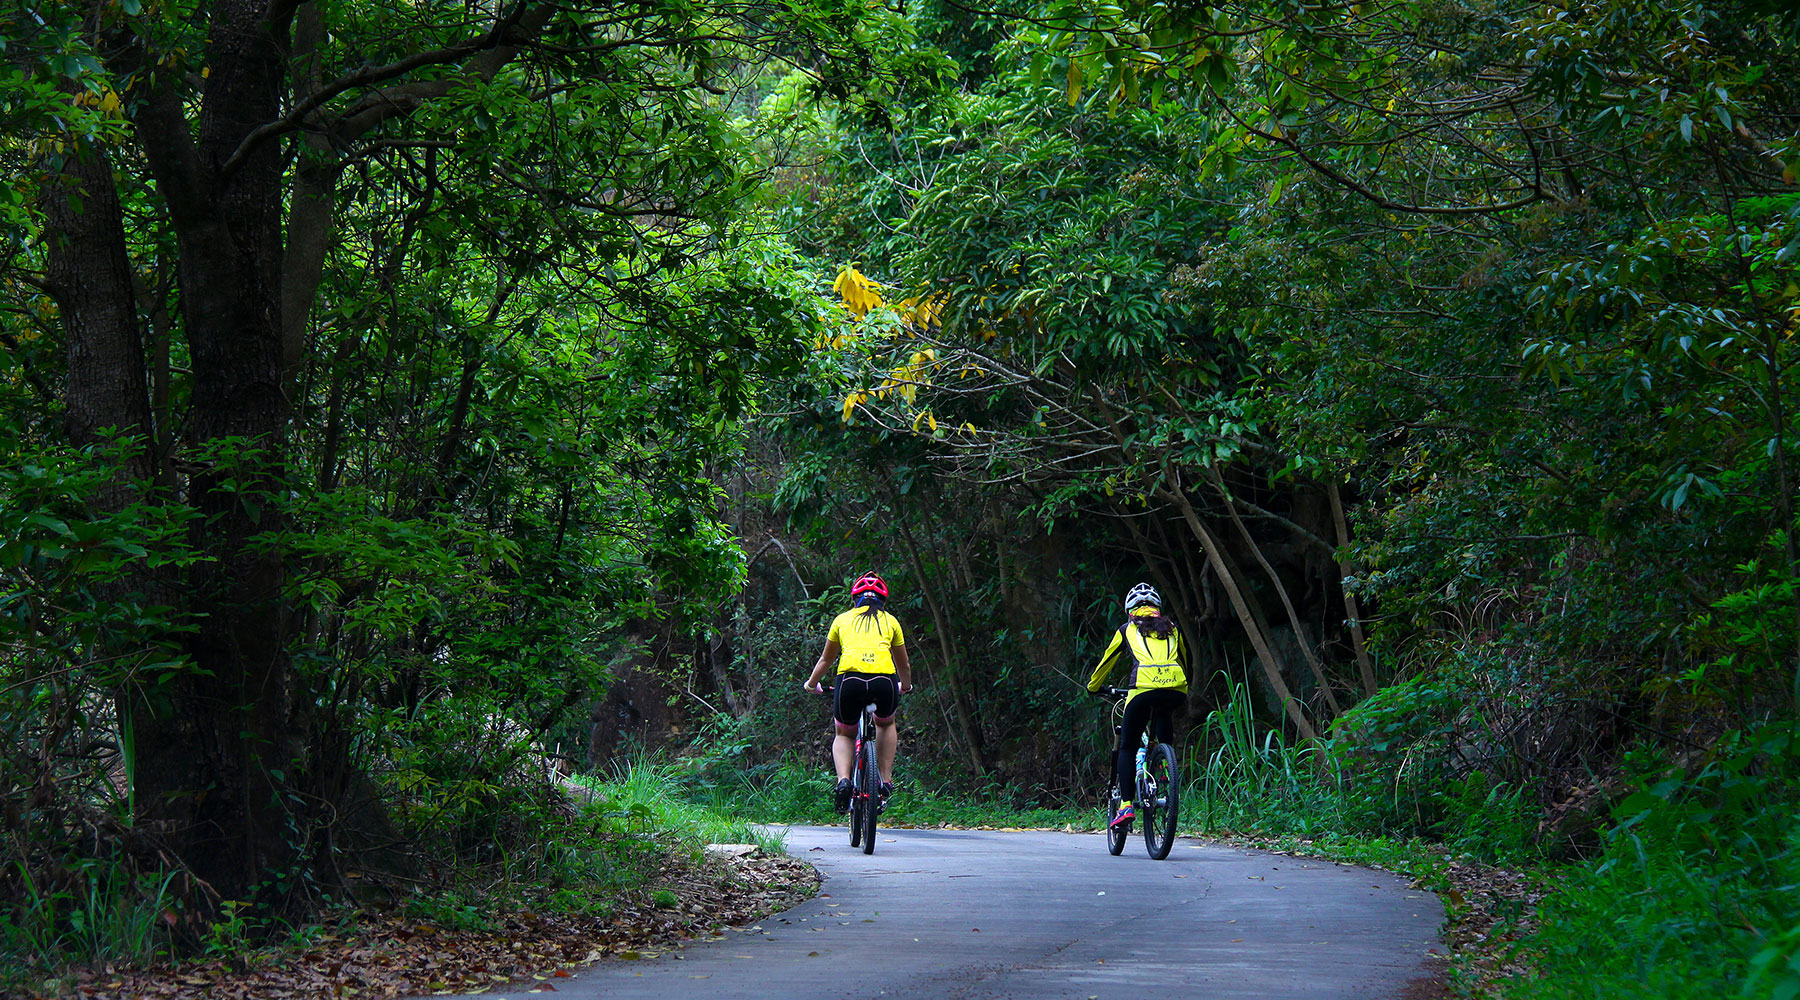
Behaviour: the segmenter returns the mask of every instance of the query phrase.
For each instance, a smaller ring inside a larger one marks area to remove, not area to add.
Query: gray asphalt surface
[[[902,998],[972,1000],[1140,1000],[1147,996],[1228,1000],[1397,1000],[1406,982],[1423,975],[1443,917],[1440,901],[1389,873],[1181,840],[1165,862],[1150,861],[1135,832],[1121,857],[1108,856],[1100,834],[881,829],[873,857],[849,848],[846,828],[796,827],[786,834],[789,851],[815,864],[825,877],[818,898],[747,928],[644,960],[604,962],[555,982],[557,997],[656,1000],[680,997],[779,1000]],[[517,998],[531,991],[522,987],[487,994]]]

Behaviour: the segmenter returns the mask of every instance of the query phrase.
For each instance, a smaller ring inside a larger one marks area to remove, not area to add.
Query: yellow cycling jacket
[[[834,618],[828,633],[828,641],[837,642],[841,651],[837,666],[837,672],[896,674],[897,670],[891,650],[905,645],[904,633],[896,618],[885,611],[862,607],[845,611]]]
[[[1093,693],[1104,685],[1109,675],[1130,655],[1133,662],[1129,685],[1132,697],[1146,690],[1171,689],[1187,692],[1188,680],[1181,662],[1183,652],[1179,630],[1172,628],[1166,639],[1158,639],[1141,631],[1135,621],[1129,621],[1117,630],[1089,680],[1086,688]],[[1148,606],[1132,609],[1131,618],[1147,617],[1158,613],[1158,609]]]

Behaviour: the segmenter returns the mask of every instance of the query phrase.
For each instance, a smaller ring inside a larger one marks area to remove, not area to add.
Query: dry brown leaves
[[[558,981],[588,962],[642,957],[791,906],[817,891],[818,873],[797,859],[758,852],[737,858],[708,855],[706,862],[664,869],[654,888],[671,890],[680,901],[672,907],[651,905],[648,890],[639,898],[621,901],[607,917],[521,912],[505,916],[494,931],[457,931],[391,915],[363,915],[348,933],[322,938],[308,951],[260,955],[245,962],[211,961],[143,970],[86,970],[34,994],[10,994],[5,1000],[21,997],[87,1000],[174,1000],[204,996],[212,1000],[290,1000],[294,998],[375,998],[440,993],[472,993],[510,986],[554,992]]]
[[[1450,884],[1447,889],[1422,882],[1417,886],[1438,891],[1446,906],[1447,916],[1444,937],[1456,957],[1463,982],[1478,996],[1497,996],[1499,980],[1527,977],[1531,971],[1514,957],[1514,943],[1536,929],[1538,906],[1554,886],[1547,883],[1544,876],[1448,859],[1438,875]]]

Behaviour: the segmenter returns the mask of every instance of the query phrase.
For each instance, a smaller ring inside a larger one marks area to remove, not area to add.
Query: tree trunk
[[[45,189],[44,200],[47,233],[46,272],[66,334],[65,428],[71,442],[82,447],[103,441],[102,431],[145,435],[145,442],[128,457],[128,477],[119,480],[99,504],[106,513],[118,512],[130,501],[130,478],[147,479],[154,446],[148,382],[120,205],[109,159],[102,148],[83,142],[72,146]]]
[[[223,0],[212,7],[207,77],[196,136],[178,94],[151,78],[136,124],[146,159],[168,204],[177,239],[180,298],[193,372],[188,438],[202,464],[187,490],[199,514],[192,542],[210,557],[190,569],[184,598],[196,628],[182,642],[193,666],[161,691],[147,692],[132,706],[138,739],[137,799],[149,820],[166,828],[186,864],[217,893],[217,899],[273,901],[287,893],[277,876],[293,874],[306,837],[295,830],[294,785],[304,768],[291,722],[282,554],[258,537],[280,530],[284,475],[281,461],[288,406],[282,383],[280,150],[272,142],[251,153],[230,176],[219,170],[253,128],[279,117],[285,25],[272,21],[266,2]]]
[[[1278,596],[1295,635],[1296,643],[1317,683],[1334,718],[1343,713],[1317,656],[1307,643],[1303,627],[1286,589],[1275,570],[1265,557],[1234,506],[1228,490],[1216,467],[1208,466],[1208,472],[1226,505],[1229,516]]]
[[[1200,519],[1186,495],[1178,485],[1171,487],[1159,487],[1159,492],[1173,501],[1181,511],[1186,522],[1206,552],[1210,563],[1250,640],[1267,679],[1281,701],[1286,713],[1303,740],[1316,741],[1319,735],[1303,713],[1300,704],[1292,695],[1281,674],[1279,665],[1243,593],[1238,580],[1228,565],[1216,538]]]
[[[1348,626],[1365,696],[1373,695],[1379,688],[1364,638],[1357,598],[1342,582],[1354,573],[1354,567],[1340,558],[1336,564],[1339,572]],[[1342,551],[1349,543],[1347,523],[1338,485],[1331,479],[1326,484],[1334,521],[1338,551]]]

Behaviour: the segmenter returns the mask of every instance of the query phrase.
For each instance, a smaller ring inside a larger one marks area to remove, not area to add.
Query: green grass
[[[1260,846],[1296,851],[1402,872],[1452,900],[1444,866],[1452,859],[1519,868],[1556,887],[1542,902],[1536,927],[1508,957],[1532,971],[1501,986],[1510,1000],[1686,1000],[1698,997],[1792,1000],[1800,996],[1800,739],[1785,723],[1724,737],[1692,773],[1647,752],[1634,761],[1638,790],[1613,807],[1613,823],[1594,856],[1570,860],[1550,856],[1535,835],[1536,802],[1527,789],[1490,781],[1479,773],[1453,777],[1418,770],[1420,753],[1386,756],[1344,738],[1298,749],[1267,735],[1257,739],[1240,697],[1210,717],[1188,754],[1183,828],[1204,834],[1237,834]]]
[[[0,916],[0,987],[27,969],[48,969],[71,963],[89,964],[150,962],[169,952],[170,940],[164,916],[175,904],[170,890],[173,874],[135,875],[123,866],[92,858],[72,867],[70,888],[51,889],[38,885],[23,862],[14,864],[26,892],[11,912]]]
[[[1793,1000],[1800,992],[1800,741],[1790,724],[1777,722],[1761,728],[1724,734],[1702,763],[1679,769],[1649,755],[1638,761],[1637,790],[1613,807],[1615,820],[1596,859],[1571,871],[1562,890],[1544,902],[1541,931],[1522,944],[1522,954],[1541,974],[1516,986],[1508,995],[1521,1000],[1572,1000],[1601,997],[1629,1000],[1675,1000],[1692,997],[1742,997],[1751,1000]]]
[[[653,834],[696,854],[708,843],[754,843],[765,850],[777,854],[786,848],[781,835],[758,826],[761,821],[753,812],[725,807],[726,803],[695,801],[685,794],[680,767],[665,761],[648,760],[631,763],[616,772],[609,781],[590,777],[577,779],[600,794],[593,808],[636,831]]]
[[[670,782],[679,796],[716,814],[743,818],[743,822],[773,825],[831,825],[846,822],[830,809],[835,775],[791,757],[746,769],[704,760],[667,761],[643,766]],[[1092,829],[1101,820],[1098,812],[1078,804],[1056,807],[1022,804],[1009,797],[1002,786],[992,785],[968,791],[926,776],[908,775],[904,762],[897,764],[896,790],[880,820],[885,826],[936,826]]]

